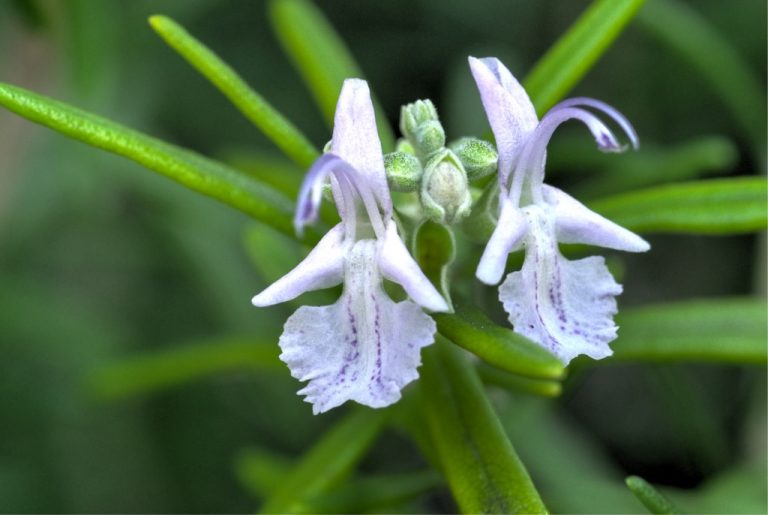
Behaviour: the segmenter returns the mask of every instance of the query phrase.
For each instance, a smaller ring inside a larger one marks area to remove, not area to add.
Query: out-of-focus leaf
[[[442,468],[458,506],[463,513],[545,513],[546,509],[523,464],[518,457],[491,405],[473,368],[459,349],[438,336],[438,342],[423,351],[424,362],[420,387],[423,398],[423,409]]]
[[[655,305],[622,311],[615,318],[620,328],[619,337],[613,345],[614,355],[607,363],[617,360],[648,361],[696,361],[765,364],[768,359],[766,348],[767,305],[764,300],[735,298],[692,301]]]
[[[685,142],[668,148],[643,145],[640,151],[617,155],[599,152],[595,152],[593,145],[585,144],[584,137],[560,138],[552,150],[548,152],[548,168],[579,175],[579,180],[568,191],[577,198],[594,198],[658,184],[683,181],[730,170],[738,159],[738,150],[732,142],[723,137],[709,136]]]
[[[290,198],[297,198],[305,171],[287,160],[254,152],[232,152],[223,156],[223,161],[264,183]],[[339,222],[339,216],[333,204],[328,202],[323,202],[320,207],[320,219],[331,226]]]
[[[333,122],[336,104],[343,80],[347,78],[365,78],[350,51],[320,10],[311,2],[304,0],[272,0],[270,4],[270,13],[273,27],[280,42],[309,87],[329,126]],[[394,135],[382,110],[374,98],[378,130],[384,152],[390,152],[394,147]]]
[[[640,477],[636,476],[628,476],[625,481],[627,486],[642,504],[648,509],[650,513],[660,515],[681,513],[669,500],[660,493],[650,484]]]
[[[266,501],[259,511],[263,513],[289,513],[301,511],[304,502],[327,491],[346,477],[372,444],[382,428],[389,412],[381,410],[373,410],[361,408],[355,410],[326,433],[317,442],[301,459],[281,484]]]
[[[645,28],[663,44],[675,51],[697,71],[713,89],[716,94],[731,111],[752,145],[755,156],[761,163],[765,164],[765,95],[759,79],[750,69],[748,65],[727,39],[720,35],[714,27],[692,7],[684,3],[673,0],[651,0],[638,17],[641,26]]]
[[[676,232],[710,234],[724,234],[750,232],[765,229],[768,225],[768,206],[765,199],[768,194],[768,181],[760,177],[742,177],[730,179],[720,179],[672,184],[600,199],[589,204],[591,208],[620,225],[639,232]]]
[[[513,441],[526,442],[517,449],[535,481],[541,481],[543,494],[552,513],[573,513],[594,514],[633,513],[637,511],[636,501],[631,494],[620,482],[624,476],[611,458],[606,455],[604,446],[588,432],[583,432],[566,417],[559,416],[553,403],[543,399],[532,397],[518,397],[512,402],[499,404],[499,416]]]
[[[359,513],[382,512],[390,511],[393,506],[415,499],[432,489],[440,485],[443,481],[441,476],[437,472],[430,470],[368,477],[352,480],[339,488],[308,500],[302,507],[302,513]]]
[[[88,387],[93,394],[101,398],[113,399],[155,392],[212,375],[228,371],[243,370],[281,372],[286,369],[278,359],[279,349],[274,343],[259,342],[245,338],[233,338],[181,346],[172,349],[135,357],[131,357],[96,369],[88,376]]]
[[[298,194],[304,173],[302,169],[284,158],[259,154],[251,152],[232,152],[219,157],[225,162],[231,166],[252,176],[258,180],[272,187],[289,198],[295,198]]]
[[[525,79],[524,85],[539,114],[545,112],[566,94],[587,72],[607,49],[644,3],[644,0],[596,0],[558,40],[538,62]]]
[[[291,470],[292,463],[287,458],[263,448],[248,448],[239,451],[235,459],[235,474],[240,484],[257,499],[263,499],[280,486]]]
[[[532,379],[515,375],[485,364],[481,364],[477,367],[477,371],[484,384],[496,386],[510,390],[524,393],[547,397],[556,397],[560,395],[563,387],[559,381]]]
[[[36,123],[43,125],[74,139],[128,158],[193,190],[223,202],[289,235],[294,235],[292,219],[293,203],[282,195],[252,178],[215,161],[63,103],[11,85],[0,83],[0,105]],[[307,236],[309,241],[316,240],[318,236],[314,232]]]
[[[522,336],[515,333],[510,329],[499,326],[490,321],[481,311],[467,304],[457,305],[455,314],[432,314],[438,325],[438,331],[449,340],[475,354],[488,363],[503,370],[528,377],[544,379],[560,379],[564,374],[564,366],[557,358],[538,345]]]
[[[176,51],[212,83],[251,121],[289,157],[300,166],[307,167],[318,157],[319,153],[300,131],[256,92],[248,86],[240,76],[214,53],[174,21],[166,16],[155,15],[149,18],[151,27]]]
[[[448,277],[449,268],[455,257],[455,238],[450,228],[445,225],[426,220],[416,228],[414,235],[413,255],[424,273],[447,301],[449,306],[452,306]]]

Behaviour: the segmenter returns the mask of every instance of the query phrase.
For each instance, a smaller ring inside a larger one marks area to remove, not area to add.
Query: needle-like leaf
[[[537,112],[541,115],[567,94],[570,89],[581,79],[607,49],[644,3],[644,0],[596,0],[558,40],[538,62],[525,79],[524,85],[536,108]]]
[[[329,126],[333,123],[336,104],[343,80],[347,78],[365,78],[346,45],[319,9],[311,2],[304,0],[273,0],[270,4],[270,13],[274,30],[283,47],[304,79]],[[394,149],[394,137],[388,121],[377,101],[374,99],[378,131],[385,153]]]
[[[87,144],[126,157],[191,189],[218,200],[250,215],[254,218],[290,235],[294,234],[292,218],[293,206],[291,201],[271,188],[246,175],[213,160],[63,103],[12,85],[0,83],[0,105],[30,120]],[[308,241],[317,240],[315,232],[308,234]]]
[[[423,399],[423,407],[433,442],[437,450],[442,468],[460,510],[464,513],[545,513],[546,509],[527,472],[511,444],[485,393],[474,369],[460,350],[439,337],[436,344],[425,349],[420,386]]]
[[[617,360],[648,361],[694,361],[739,363],[765,365],[768,360],[766,344],[768,321],[768,306],[764,300],[745,298],[731,298],[690,301],[664,304],[624,310],[617,315],[616,320],[620,328],[619,337],[613,344],[614,356],[605,363]]]
[[[231,102],[291,159],[302,167],[308,167],[319,155],[315,148],[297,128],[277,111],[260,95],[246,84],[244,80],[228,65],[212,51],[192,36],[182,27],[173,20],[165,16],[156,15],[149,18],[151,26],[166,42],[222,92]]]
[[[741,177],[730,179],[716,179],[672,184],[631,192],[602,199],[590,203],[591,208],[620,225],[637,232],[674,232],[712,234],[730,234],[764,230],[768,225],[768,206],[765,199],[768,194],[768,181],[761,177]]]
[[[259,511],[263,513],[287,513],[301,511],[303,501],[328,491],[346,477],[372,444],[382,428],[389,412],[381,410],[355,409],[323,435],[295,466],[288,476],[266,501]]]

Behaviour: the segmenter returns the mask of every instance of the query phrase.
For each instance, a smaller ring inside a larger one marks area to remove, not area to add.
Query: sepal
[[[559,189],[544,184],[543,189],[544,201],[554,207],[556,236],[557,240],[562,243],[578,243],[631,252],[644,252],[650,250],[650,245],[641,237],[594,212],[572,197]]]
[[[528,225],[523,211],[515,206],[510,202],[506,200],[501,204],[501,210],[496,227],[484,250],[476,271],[476,277],[485,284],[494,285],[500,283],[506,267],[507,256],[512,252],[520,249],[528,230]]]
[[[434,312],[448,312],[450,308],[444,299],[421,270],[408,251],[405,245],[398,235],[394,221],[389,221],[384,240],[379,242],[378,265],[384,277],[401,285],[412,300],[423,307]]]
[[[344,271],[344,260],[347,247],[344,241],[344,229],[341,223],[329,230],[302,262],[292,270],[272,284],[260,293],[253,297],[252,304],[257,307],[269,306],[291,300],[306,292],[331,287],[342,282]]]

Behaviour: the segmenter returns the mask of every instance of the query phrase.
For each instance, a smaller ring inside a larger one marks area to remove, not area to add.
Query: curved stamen
[[[639,146],[639,138],[633,126],[625,116],[617,110],[606,103],[599,100],[587,97],[574,97],[562,101],[551,109],[554,110],[559,108],[587,106],[600,111],[607,115],[621,127],[629,139],[634,150],[638,150]]]
[[[546,148],[556,128],[568,120],[576,119],[582,122],[587,126],[601,150],[612,152],[622,152],[625,148],[620,146],[613,133],[602,121],[593,114],[583,109],[571,107],[561,107],[551,110],[544,116],[535,130],[524,146],[513,175],[512,183],[509,190],[509,197],[515,206],[519,204],[525,178],[530,174],[530,182],[535,203],[541,201],[541,187],[544,177],[544,162]]]
[[[294,225],[298,234],[302,233],[304,226],[317,220],[322,196],[322,191],[326,177],[331,176],[335,178],[342,196],[343,207],[336,206],[341,216],[349,219],[344,222],[354,224],[356,220],[356,197],[361,200],[370,220],[376,236],[380,238],[384,236],[386,228],[378,205],[368,185],[358,171],[349,163],[334,153],[326,153],[316,160],[307,173],[300,189],[294,220]]]

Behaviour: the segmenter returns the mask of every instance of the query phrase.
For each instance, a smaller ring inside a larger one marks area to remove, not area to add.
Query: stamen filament
[[[587,106],[602,112],[607,115],[621,127],[629,139],[634,150],[639,150],[639,138],[634,128],[627,118],[620,112],[611,106],[599,100],[587,97],[575,97],[564,100],[552,108],[553,110],[558,108]]]
[[[326,176],[331,176],[335,178],[340,189],[344,206],[336,206],[340,214],[344,217],[347,224],[351,224],[353,235],[356,222],[356,196],[361,200],[370,220],[375,233],[378,238],[383,238],[386,230],[379,207],[370,188],[354,167],[340,157],[332,153],[326,153],[315,161],[307,173],[300,189],[294,220],[294,225],[298,234],[301,235],[304,226],[317,220],[320,204],[322,200],[322,190]]]
[[[598,118],[593,114],[583,109],[571,107],[558,107],[551,110],[544,116],[524,146],[514,171],[512,181],[508,195],[514,205],[519,205],[526,176],[528,175],[533,201],[537,203],[541,202],[541,188],[544,178],[544,165],[546,148],[555,130],[563,123],[572,119],[579,120],[587,126],[595,139],[599,148],[612,151],[623,151],[612,131]]]

